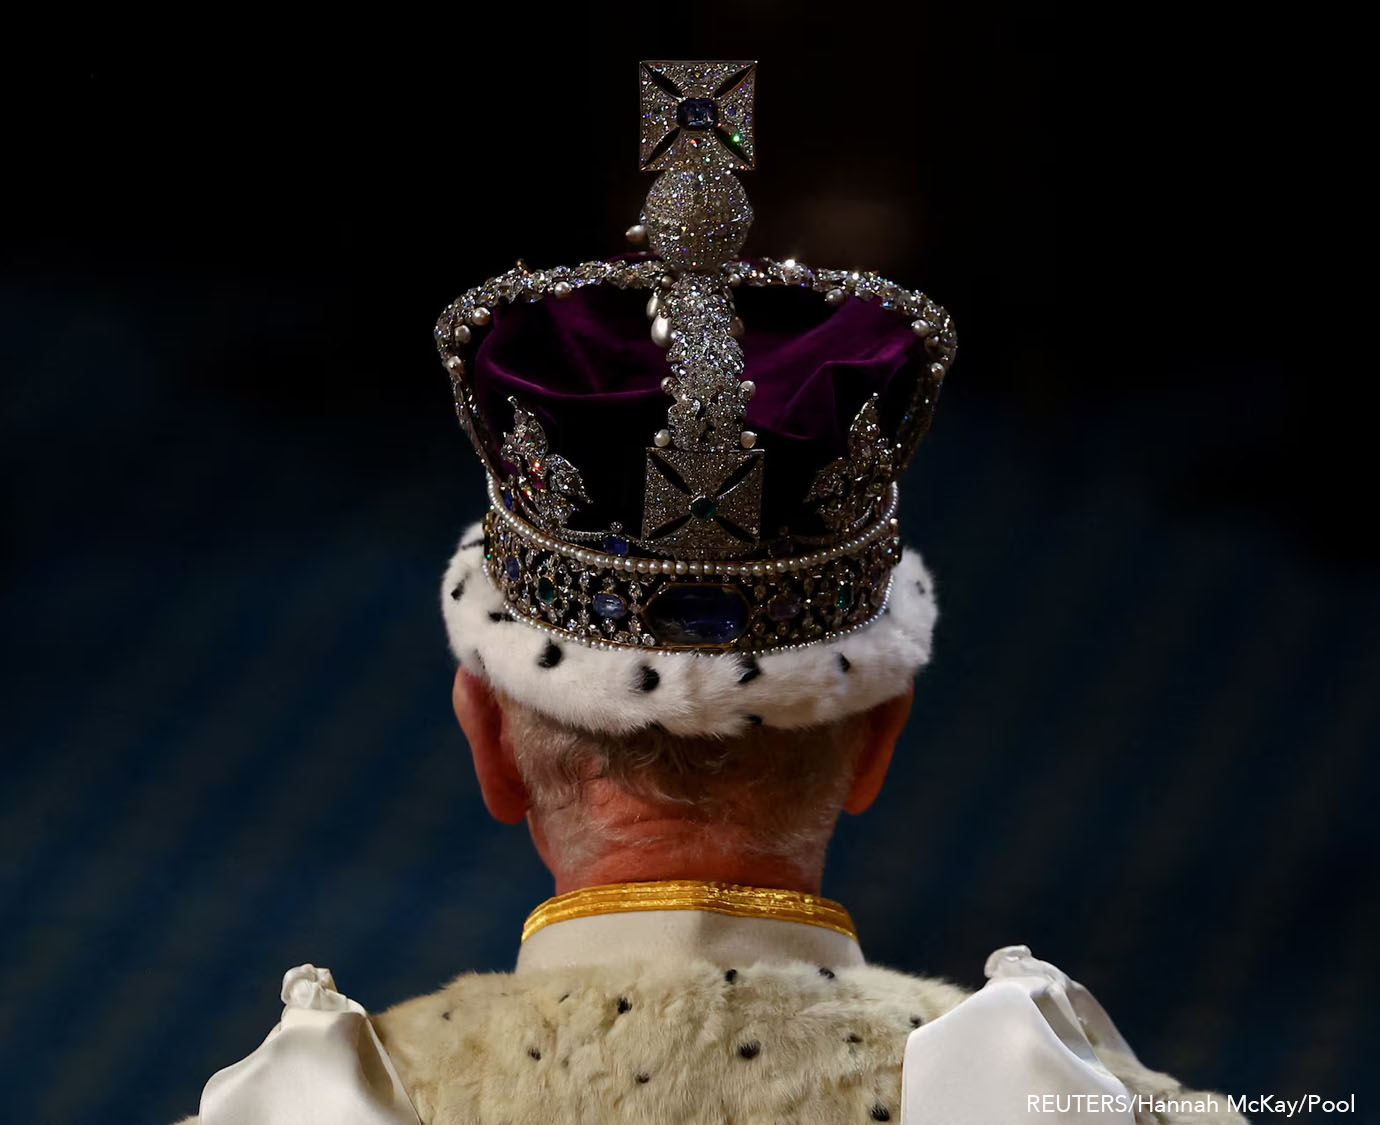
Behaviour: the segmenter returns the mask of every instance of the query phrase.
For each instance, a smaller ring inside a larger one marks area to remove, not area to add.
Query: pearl
[[[673,377],[668,375],[664,377],[661,383],[661,388],[664,393],[672,393],[675,386],[675,381]]]
[[[670,319],[659,315],[652,320],[651,337],[656,346],[664,348],[670,346],[672,336]]]
[[[670,445],[671,436],[668,430],[663,429],[654,434],[654,444],[659,448],[665,448]]]
[[[745,325],[741,318],[735,315],[730,322],[729,335],[736,339],[741,339],[745,333]]]
[[[648,300],[646,307],[646,314],[649,320],[656,315],[659,310],[660,304],[660,293],[654,291]]]
[[[674,564],[674,573],[680,575],[687,573],[687,563],[680,561],[676,561]]]
[[[826,293],[825,300],[828,305],[835,307],[842,305],[846,298],[846,294],[844,290],[840,288],[833,288]]]
[[[560,281],[555,284],[552,289],[553,294],[559,299],[563,299],[569,297],[573,291],[572,285],[565,281]]]
[[[929,322],[923,319],[917,319],[911,325],[912,330],[917,337],[924,339],[931,335],[934,326]]]
[[[761,564],[754,564],[752,567],[752,572],[753,576],[761,576],[765,573]]]
[[[631,226],[626,230],[625,235],[627,241],[633,244],[639,244],[644,243],[647,239],[647,229],[645,225],[639,223]]]
[[[750,380],[743,380],[740,384],[740,393],[744,401],[751,400],[756,391],[756,385],[754,381]]]
[[[944,364],[936,362],[931,364],[929,369],[932,376],[939,378],[943,378],[946,370]]]
[[[461,345],[468,344],[472,338],[472,334],[470,328],[462,323],[454,327],[453,336],[456,342]]]
[[[669,273],[666,273],[660,276],[658,283],[662,289],[669,290],[675,285],[675,276]]]
[[[487,307],[481,306],[477,306],[471,313],[470,317],[471,323],[477,326],[483,326],[488,324],[491,319],[491,312]]]
[[[758,436],[754,431],[748,430],[744,430],[740,435],[740,442],[743,448],[750,449],[755,445]]]
[[[635,562],[635,570],[640,573],[648,573],[650,565],[649,560],[640,559]]]
[[[464,370],[464,362],[462,358],[458,356],[450,356],[443,362],[446,369],[456,374],[463,374]]]
[[[700,563],[692,562],[687,565],[687,572],[692,575],[698,575],[701,573],[702,567]]]

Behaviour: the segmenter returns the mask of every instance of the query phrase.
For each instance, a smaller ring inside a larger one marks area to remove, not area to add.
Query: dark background
[[[880,271],[945,303],[959,324],[960,353],[933,431],[908,479],[904,526],[939,578],[941,630],[892,779],[874,811],[842,827],[824,890],[850,905],[872,960],[977,986],[988,951],[1021,940],[1092,987],[1147,1063],[1227,1092],[1358,1094],[1362,1120],[1374,1112],[1363,1070],[1376,1037],[1375,750],[1380,743],[1380,589],[1362,416],[1332,392],[1355,375],[1318,364],[1328,325],[1296,257],[1311,214],[1300,198],[1310,125],[1295,109],[1296,46],[1284,29],[1160,19],[1075,25],[932,4],[860,11],[760,4],[545,12],[332,13],[312,23],[246,12],[140,28],[123,15],[78,16],[31,54],[11,42],[0,354],[4,377],[4,777],[0,800],[0,1084],[13,1121],[166,1121],[193,1109],[208,1075],[251,1051],[277,1018],[280,973],[306,959],[332,967],[342,988],[376,1011],[466,970],[510,967],[522,916],[551,889],[522,832],[487,820],[447,703],[451,670],[435,600],[442,564],[481,503],[477,467],[456,427],[429,331],[447,300],[521,256],[542,265],[615,253],[650,181],[635,171],[637,58],[759,57],[759,171],[744,176],[759,219],[746,249]]]

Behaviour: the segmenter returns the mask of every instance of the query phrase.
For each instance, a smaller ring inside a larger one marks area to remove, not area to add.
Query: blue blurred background
[[[872,960],[977,986],[989,950],[1022,941],[1092,987],[1147,1063],[1221,1090],[1365,1096],[1377,1027],[1375,750],[1380,744],[1380,578],[1359,423],[1300,368],[1309,319],[1285,286],[1289,264],[1261,226],[1291,188],[1274,161],[1272,44],[1231,55],[1227,97],[1199,64],[1223,65],[1212,39],[1141,41],[1116,66],[1173,69],[1174,85],[1100,84],[1074,39],[1040,16],[998,21],[924,4],[865,25],[765,3],[717,20],[481,25],[462,12],[410,27],[402,18],[196,33],[166,51],[123,22],[87,26],[29,74],[12,150],[22,156],[0,287],[5,541],[0,617],[7,650],[0,822],[0,1072],[9,1121],[169,1121],[193,1109],[209,1074],[250,1052],[277,1018],[280,973],[311,959],[374,1011],[470,970],[510,968],[522,918],[551,888],[523,832],[487,819],[448,702],[451,672],[437,606],[440,567],[481,504],[479,470],[456,427],[429,330],[448,299],[522,255],[540,264],[614,253],[647,185],[634,171],[635,61],[642,57],[760,57],[760,168],[747,182],[760,220],[747,250],[878,269],[945,302],[960,325],[960,358],[905,490],[904,526],[939,578],[941,629],[892,778],[874,810],[841,826],[824,889],[850,906]],[[1071,140],[1056,77],[1075,78],[1089,138]]]

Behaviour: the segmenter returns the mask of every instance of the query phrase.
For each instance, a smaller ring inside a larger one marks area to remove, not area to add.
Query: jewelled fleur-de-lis
[[[513,431],[504,433],[500,457],[515,470],[509,479],[505,497],[527,508],[537,524],[548,528],[563,527],[578,505],[589,503],[579,472],[567,459],[551,452],[543,426],[511,396],[508,400],[514,411]]]
[[[826,465],[816,474],[806,495],[806,500],[817,502],[820,519],[831,532],[840,533],[864,522],[899,470],[896,444],[881,428],[879,413],[879,395],[874,394],[867,399],[850,424],[848,439],[848,455]]]

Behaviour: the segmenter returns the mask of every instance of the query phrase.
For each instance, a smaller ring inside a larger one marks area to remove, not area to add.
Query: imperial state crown
[[[554,668],[573,652],[622,654],[661,680],[666,657],[727,655],[746,673],[787,672],[790,654],[816,650],[800,666],[817,664],[820,650],[865,633],[908,678],[927,657],[934,610],[928,577],[915,559],[909,596],[901,592],[897,480],[930,425],[942,381],[954,359],[956,339],[951,317],[928,297],[870,272],[810,267],[792,259],[739,256],[754,215],[737,174],[757,167],[754,61],[641,62],[639,167],[656,174],[637,222],[627,233],[634,250],[611,258],[545,269],[518,266],[464,293],[443,311],[434,332],[459,419],[486,470],[489,512],[469,542],[492,609],[467,618],[455,580],[465,541],[448,571],[443,599],[453,650],[492,677],[514,641],[494,626],[521,626],[543,635],[535,666]],[[887,643],[886,619],[899,617],[912,645]],[[844,692],[825,711],[845,711],[873,692]],[[588,725],[607,725],[593,705],[577,708]],[[515,670],[508,686],[528,691],[528,676]]]

